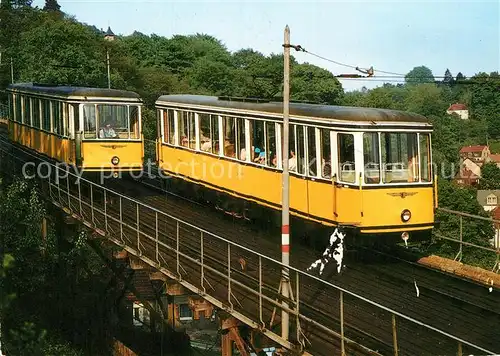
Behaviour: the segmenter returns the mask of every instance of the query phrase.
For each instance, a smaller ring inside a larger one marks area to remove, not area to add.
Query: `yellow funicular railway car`
[[[411,113],[392,110],[296,103],[290,103],[289,152],[282,153],[283,102],[193,95],[163,95],[156,100],[159,132],[157,147],[158,167],[166,174],[197,185],[203,191],[216,192],[217,201],[229,201],[239,207],[242,201],[248,214],[257,206],[267,207],[280,219],[282,192],[282,158],[289,158],[290,180],[290,213],[304,221],[311,221],[325,225],[353,228],[357,236],[373,235],[412,241],[428,239],[435,222],[434,217],[437,196],[435,180],[432,172],[431,139],[432,126],[425,117]]]
[[[142,101],[137,93],[122,90],[51,85],[28,83],[8,85],[10,114],[9,123],[9,137],[13,141],[59,162],[63,162],[75,167],[81,172],[106,172],[116,176],[122,172],[139,171],[143,169],[144,149],[141,127],[141,115]]]

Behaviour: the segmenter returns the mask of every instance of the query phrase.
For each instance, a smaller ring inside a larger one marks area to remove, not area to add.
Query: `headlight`
[[[119,162],[119,158],[116,156],[114,156],[111,161],[111,162],[113,165],[117,165]]]
[[[405,209],[401,214],[401,218],[403,222],[408,222],[410,220],[411,216],[411,212],[407,209]]]

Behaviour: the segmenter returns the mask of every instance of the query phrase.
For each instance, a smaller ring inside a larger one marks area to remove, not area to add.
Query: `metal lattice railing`
[[[28,153],[29,160],[16,153],[4,142],[0,148],[2,170],[11,169],[13,173],[21,171],[24,177],[37,179],[43,193],[50,201],[131,254],[233,316],[253,328],[259,330],[270,339],[288,349],[317,354],[333,354],[332,350],[345,354],[346,350],[355,350],[371,354],[398,354],[407,348],[414,347],[416,332],[422,340],[421,347],[429,345],[431,351],[438,345],[449,352],[495,354],[493,352],[393,310],[324,280],[293,267],[288,267],[292,292],[284,307],[283,298],[278,288],[283,265],[278,261],[207,231],[155,208],[90,181]],[[290,339],[284,339],[276,328],[276,319],[283,309],[290,315]]]
[[[492,218],[456,211],[445,208],[437,208],[438,211],[445,215],[451,216],[458,219],[458,227],[457,231],[458,235],[456,238],[444,235],[443,233],[439,231],[434,232],[434,236],[439,239],[446,241],[458,246],[458,250],[454,258],[457,261],[461,261],[464,256],[464,247],[468,247],[478,251],[482,251],[491,257],[492,272],[500,273],[500,221]],[[488,222],[492,225],[494,233],[489,242],[489,247],[488,244],[481,245],[464,240],[464,221],[465,219],[467,224],[467,220],[476,222],[480,221],[484,222]]]

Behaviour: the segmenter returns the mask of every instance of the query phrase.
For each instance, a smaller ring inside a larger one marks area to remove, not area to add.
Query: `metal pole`
[[[289,242],[289,164],[288,160],[289,154],[289,80],[290,40],[290,30],[287,24],[284,33],[284,74],[283,97],[283,153],[282,196],[282,263],[285,267],[289,265],[289,253],[290,249]],[[282,271],[281,290],[284,299],[282,303],[283,306],[281,320],[282,339],[288,340],[289,334],[289,313],[284,309],[288,308],[287,300],[289,296],[289,273],[288,268],[284,267]]]
[[[347,355],[345,353],[344,332],[344,308],[343,297],[343,293],[344,292],[340,291],[340,313],[341,341],[341,355],[343,356]]]
[[[394,314],[392,314],[392,325],[393,341],[394,355],[397,356],[398,356],[398,350],[397,335],[396,322],[396,318]]]
[[[109,55],[109,51],[110,50],[106,49],[107,61],[107,68],[108,84],[108,88],[111,88],[110,79],[110,66]]]
[[[11,82],[13,85],[14,81],[14,71],[13,60],[12,56],[10,61],[11,67]]]

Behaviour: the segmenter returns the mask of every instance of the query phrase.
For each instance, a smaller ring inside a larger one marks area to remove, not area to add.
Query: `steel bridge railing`
[[[374,349],[380,350],[380,344],[388,343],[387,353],[397,355],[407,346],[401,336],[408,332],[408,324],[419,328],[430,345],[445,344],[460,355],[464,352],[480,352],[489,354],[493,352],[412,318],[301,270],[288,266],[292,292],[285,311],[289,313],[292,333],[290,340],[284,339],[276,328],[275,318],[281,314],[283,297],[277,289],[283,267],[281,262],[221,237],[162,211],[85,179],[63,168],[24,151],[33,161],[23,159],[4,142],[0,150],[0,161],[2,169],[10,171],[13,175],[20,170],[25,177],[37,179],[43,193],[53,203],[120,247],[166,275],[251,327],[260,331],[270,339],[290,350],[302,351],[310,349],[307,344],[316,344],[315,352],[326,348],[329,343],[340,349],[342,354],[349,348],[371,354],[378,354]],[[367,321],[365,333],[352,325],[360,318]],[[361,304],[371,308],[372,312],[358,312]],[[412,331],[406,340],[415,338]],[[307,330],[313,331],[306,336]]]
[[[451,242],[458,245],[458,250],[454,258],[455,261],[461,262],[464,255],[464,246],[465,246],[488,253],[495,259],[491,262],[493,265],[491,271],[498,273],[500,272],[500,220],[496,220],[492,218],[466,213],[439,207],[436,209],[443,214],[457,218],[458,218],[458,230],[457,228],[458,238],[446,236],[438,230],[434,232],[434,236],[439,239]],[[464,220],[466,219],[480,221],[490,222],[493,227],[494,235],[490,237],[493,240],[490,246],[481,245],[464,240]]]

